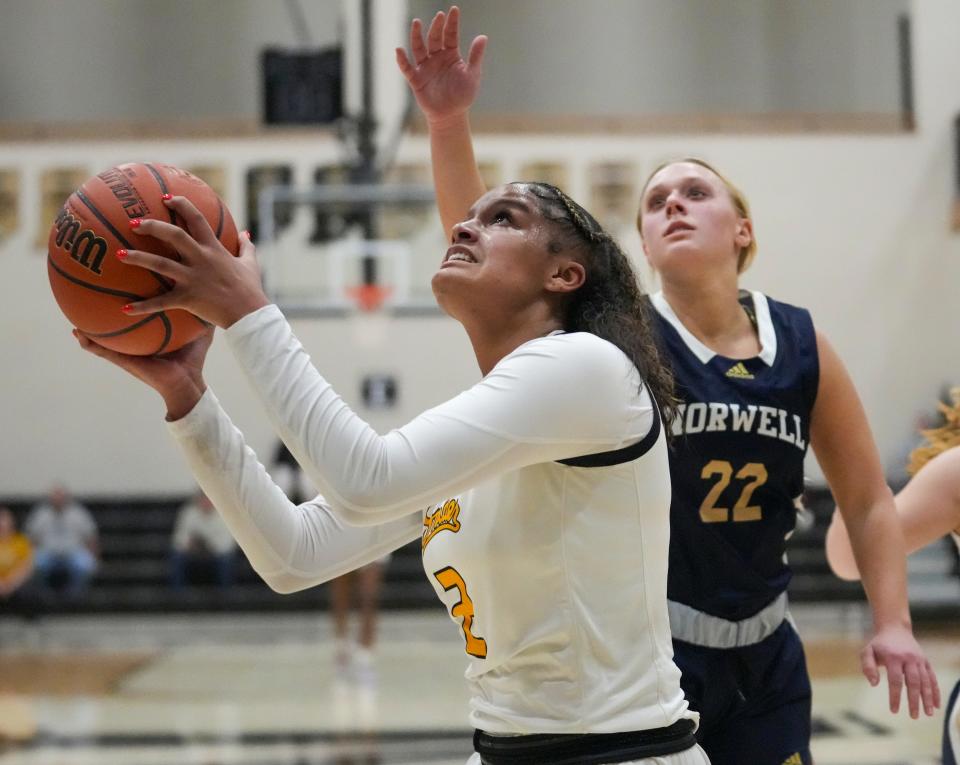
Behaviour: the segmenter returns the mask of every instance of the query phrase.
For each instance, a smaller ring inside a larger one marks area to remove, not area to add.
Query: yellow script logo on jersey
[[[786,759],[781,765],[803,765],[802,759],[799,753],[795,753]]]
[[[438,533],[443,530],[447,530],[457,533],[461,527],[458,516],[461,509],[457,499],[452,499],[447,501],[440,507],[432,513],[427,514],[423,522],[425,529],[422,536],[422,551],[426,547],[430,540]]]
[[[754,379],[754,375],[749,372],[743,363],[738,362],[725,373],[725,376],[733,378],[744,379]]]

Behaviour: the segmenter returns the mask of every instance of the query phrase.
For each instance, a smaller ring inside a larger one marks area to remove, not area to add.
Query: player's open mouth
[[[442,265],[455,262],[477,263],[476,259],[464,245],[454,245],[448,249],[444,257]]]

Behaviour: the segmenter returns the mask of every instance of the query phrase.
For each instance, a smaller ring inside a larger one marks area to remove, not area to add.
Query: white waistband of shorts
[[[713,648],[730,648],[748,646],[759,642],[768,637],[777,629],[787,616],[787,593],[781,593],[776,599],[755,615],[739,621],[732,621],[704,613],[686,605],[673,601],[667,601],[672,638],[696,645]]]

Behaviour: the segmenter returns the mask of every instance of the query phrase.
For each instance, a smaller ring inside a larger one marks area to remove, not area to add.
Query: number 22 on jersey
[[[700,506],[700,518],[705,523],[726,522],[730,520],[730,508],[716,506],[721,495],[734,478],[744,482],[739,497],[734,506],[732,520],[738,522],[760,520],[762,516],[762,508],[758,505],[750,505],[751,498],[756,489],[768,481],[768,473],[763,463],[748,463],[734,473],[734,466],[728,461],[712,460],[704,466],[700,477],[705,480],[716,479]]]
[[[469,655],[479,658],[486,658],[487,652],[487,644],[483,638],[473,635],[472,630],[475,613],[473,603],[467,591],[466,585],[461,575],[452,567],[447,567],[434,572],[434,576],[445,591],[456,589],[459,595],[459,600],[451,609],[451,615],[455,618],[460,619],[466,642],[465,650]]]

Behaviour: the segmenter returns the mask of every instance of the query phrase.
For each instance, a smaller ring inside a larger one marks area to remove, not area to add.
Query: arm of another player
[[[867,419],[858,395],[844,365],[827,339],[818,331],[817,341],[820,364],[820,379],[811,421],[811,444],[835,498],[843,513],[874,619],[874,634],[861,653],[862,670],[871,684],[876,685],[880,679],[878,664],[887,667],[890,711],[898,712],[902,688],[905,682],[910,715],[917,718],[921,699],[926,713],[931,716],[939,705],[939,690],[934,673],[912,633],[907,594],[904,544],[891,493],[885,479]]]
[[[897,495],[895,499],[907,553],[912,553],[953,531],[960,530],[960,447],[954,447],[939,454],[923,467]],[[837,576],[850,581],[861,578],[841,512],[835,512],[826,538],[826,550],[828,562]]]
[[[459,9],[453,5],[448,13],[438,12],[433,18],[425,41],[421,22],[418,18],[411,23],[410,48],[412,60],[402,48],[396,48],[397,63],[426,119],[430,137],[432,168],[439,212],[445,232],[449,235],[454,225],[467,218],[467,211],[486,190],[474,156],[468,113],[479,89],[483,56],[487,41],[485,36],[477,36],[471,44],[467,61],[462,58],[459,48]]]

